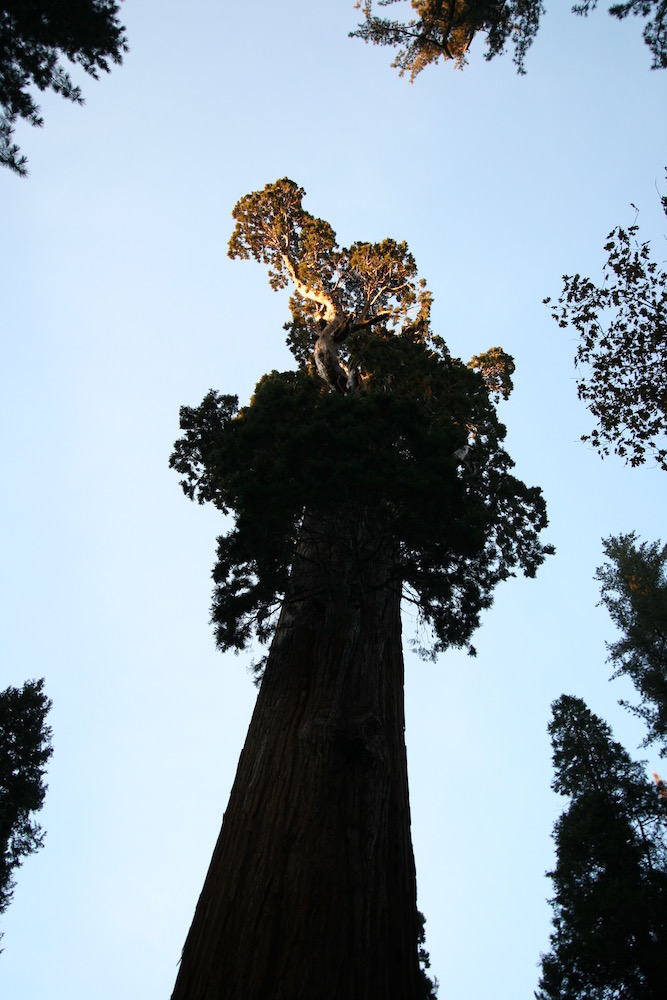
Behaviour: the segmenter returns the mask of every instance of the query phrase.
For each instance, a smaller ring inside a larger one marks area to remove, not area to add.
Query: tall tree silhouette
[[[184,950],[173,1000],[374,997],[404,999],[424,995],[418,967],[419,922],[411,838],[404,725],[400,598],[412,603],[419,616],[418,647],[433,655],[451,645],[467,646],[497,583],[520,570],[531,577],[550,550],[537,539],[547,520],[541,492],[515,479],[492,398],[508,395],[513,361],[498,347],[462,364],[430,330],[430,297],[406,245],[392,240],[340,248],[330,224],[304,211],[302,188],[285,178],[238,201],[229,256],[262,261],[274,289],[292,285],[288,342],[298,362],[297,370],[263,376],[249,405],[240,408],[236,397],[210,392],[199,407],[181,409],[182,435],[171,458],[187,496],[233,515],[233,527],[219,540],[212,616],[220,649],[242,648],[253,640],[271,643],[261,687],[220,835]]]
[[[667,979],[667,810],[641,763],[634,762],[621,745],[612,739],[609,726],[587,708],[583,700],[564,695],[554,703],[550,731],[554,752],[554,789],[569,798],[569,805],[556,824],[554,835],[557,853],[556,867],[550,874],[554,884],[552,949],[543,959],[538,1000],[612,1000],[615,996],[635,1000],[661,1000]]]
[[[608,644],[609,660],[614,666],[614,677],[625,675],[632,681],[640,697],[639,705],[630,705],[625,701],[620,702],[645,722],[647,729],[644,745],[659,744],[661,756],[667,756],[667,547],[658,542],[639,542],[635,533],[603,539],[604,552],[609,560],[597,570],[596,578],[601,582],[601,597],[619,631],[618,639]]]
[[[589,710],[581,699],[563,695],[554,705],[550,731],[554,753],[554,790],[569,797],[569,805],[556,824],[554,835],[558,860],[551,875],[556,893],[551,901],[554,913],[550,952],[543,956],[539,1000],[609,1000],[621,996],[630,1000],[660,1000],[667,980],[667,789],[657,773],[649,778],[644,762],[636,762],[611,736],[610,727]],[[603,601],[620,633],[614,642],[608,644],[609,658],[615,669],[613,677],[628,676],[641,696],[638,706],[620,702],[647,723],[645,746],[658,744],[663,757],[667,752],[667,548],[658,543],[640,543],[634,533],[605,539],[603,545],[607,560],[597,571]]]

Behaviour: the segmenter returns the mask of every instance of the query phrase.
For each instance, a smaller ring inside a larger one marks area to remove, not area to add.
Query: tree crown
[[[430,297],[405,244],[392,241],[339,248],[330,225],[302,210],[303,190],[285,178],[240,200],[234,211],[236,226],[230,244],[230,257],[252,257],[268,265],[272,287],[294,286],[287,340],[298,362],[298,370],[263,376],[249,405],[240,408],[237,397],[210,392],[199,408],[181,408],[182,435],[171,458],[187,495],[234,515],[234,528],[218,541],[213,618],[220,648],[242,648],[254,635],[264,642],[271,635],[304,527],[316,518],[353,546],[351,525],[373,522],[380,548],[391,550],[391,573],[434,636],[432,650],[468,643],[496,584],[519,569],[532,576],[550,549],[537,539],[547,520],[540,489],[528,487],[511,475],[512,462],[502,445],[505,435],[490,396],[508,395],[514,361],[498,347],[474,357],[468,366],[450,355],[444,341],[429,330]]]

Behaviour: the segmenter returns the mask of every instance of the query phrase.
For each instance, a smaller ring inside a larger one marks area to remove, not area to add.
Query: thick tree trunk
[[[403,681],[399,588],[389,580],[387,560],[365,531],[363,545],[353,544],[310,536],[302,545],[292,573],[289,601],[283,609],[220,834],[186,943],[172,1000],[413,1000],[419,996],[415,870],[411,842],[404,726]]]

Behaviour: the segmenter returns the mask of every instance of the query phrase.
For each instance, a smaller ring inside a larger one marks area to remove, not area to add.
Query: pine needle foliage
[[[603,548],[608,561],[596,571],[596,577],[601,583],[601,598],[619,632],[619,637],[607,646],[615,677],[628,676],[641,698],[639,705],[621,704],[643,720],[648,729],[644,745],[659,744],[661,756],[667,756],[667,547],[658,542],[641,544],[634,533],[603,539]]]
[[[25,857],[37,851],[43,844],[44,832],[32,817],[42,808],[47,787],[44,783],[46,765],[52,753],[51,730],[45,720],[52,704],[43,692],[44,680],[26,681],[22,688],[9,687],[0,693],[0,913],[4,912],[12,899],[15,883],[13,874]]]
[[[552,740],[555,775],[553,789],[569,798],[569,805],[555,825],[556,867],[549,874],[554,884],[552,950],[542,957],[542,974],[536,998],[542,1000],[659,1000],[663,997],[667,971],[667,810],[641,763],[634,762],[622,746],[613,740],[609,726],[590,711],[581,699],[564,695],[552,705],[553,715],[549,730]]]
[[[109,72],[112,63],[119,64],[128,49],[124,26],[119,23],[120,3],[115,0],[0,0],[0,163],[23,177],[27,174],[27,160],[13,140],[14,127],[19,118],[38,128],[44,123],[33,94],[34,88],[40,91],[51,90],[76,104],[84,104],[81,87],[75,83],[63,62],[63,57],[95,79],[99,78],[100,71]]]

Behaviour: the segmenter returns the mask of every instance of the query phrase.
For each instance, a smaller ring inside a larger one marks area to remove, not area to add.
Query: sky
[[[582,696],[634,753],[642,732],[616,701],[632,692],[609,679],[605,645],[615,634],[592,577],[603,560],[601,538],[635,529],[643,540],[664,539],[665,475],[652,464],[633,470],[614,457],[604,461],[578,439],[593,425],[576,394],[573,331],[559,330],[541,300],[559,295],[562,274],[601,275],[606,234],[636,218],[658,261],[667,257],[659,193],[665,193],[667,73],[652,72],[637,18],[618,24],[602,7],[585,21],[552,0],[521,78],[507,55],[487,63],[479,40],[463,73],[440,63],[410,83],[390,68],[391,53],[346,37],[358,19],[352,0],[233,3],[217,0],[126,0],[121,11],[131,47],[123,65],[98,82],[84,80],[85,108],[40,94],[45,128],[18,127],[16,137],[29,159],[29,179],[0,171],[3,258],[0,272],[2,485],[0,639],[0,688],[45,676],[54,744],[44,809],[45,846],[19,870],[14,900],[1,919],[0,992],[6,1000],[167,1000],[216,839],[256,694],[247,669],[254,654],[218,654],[208,620],[216,536],[226,529],[220,513],[187,502],[168,463],[182,405],[197,405],[211,387],[247,400],[264,372],[294,367],[283,340],[288,293],[272,293],[262,266],[226,258],[233,206],[242,195],[286,175],[306,189],[305,208],[331,222],[341,242],[406,239],[434,296],[433,327],[462,360],[498,344],[516,358],[515,391],[500,410],[518,476],[545,491],[550,523],[545,539],[558,549],[533,579],[502,584],[474,639],[477,659],[453,651],[425,664],[409,650],[414,622],[406,612],[406,731],[419,904],[427,919],[427,943],[442,1000],[531,999],[550,930],[551,828],[564,803],[551,790],[551,751],[546,731],[552,701],[564,692]]]

